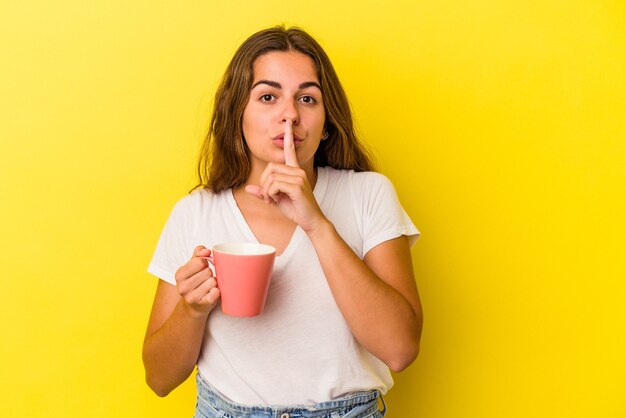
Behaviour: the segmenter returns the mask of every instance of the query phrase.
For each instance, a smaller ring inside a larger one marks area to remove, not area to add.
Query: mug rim
[[[212,248],[213,251],[223,254],[245,256],[254,256],[275,254],[276,250],[274,247],[266,244],[247,242],[229,242],[215,245]]]

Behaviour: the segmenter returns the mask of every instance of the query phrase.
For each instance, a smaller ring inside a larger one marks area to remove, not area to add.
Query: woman
[[[422,322],[421,306],[414,278],[409,247],[419,234],[398,201],[392,185],[384,176],[370,171],[373,166],[355,136],[348,102],[328,57],[314,39],[299,29],[278,27],[258,32],[245,41],[233,57],[216,95],[211,127],[200,156],[199,173],[202,186],[176,204],[162,234],[148,271],[160,278],[144,343],[143,355],[148,385],[162,397],[186,380],[197,365],[198,402],[195,416],[265,416],[350,417],[381,416],[376,400],[393,385],[389,369],[399,371],[411,364],[418,354]],[[260,242],[277,248],[277,257],[264,313],[257,317],[237,318],[224,315],[219,307],[220,291],[205,258],[214,244],[240,241]]]

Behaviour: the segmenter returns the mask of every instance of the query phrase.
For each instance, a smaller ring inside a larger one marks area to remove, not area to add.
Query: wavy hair
[[[314,61],[321,88],[325,112],[325,130],[328,134],[328,138],[320,143],[314,158],[314,166],[328,166],[339,169],[351,169],[357,171],[373,171],[373,163],[369,154],[356,136],[351,110],[347,98],[330,60],[322,48],[308,33],[296,27],[288,28],[278,26],[257,32],[251,36],[239,47],[227,68],[215,96],[213,111],[208,132],[201,147],[198,165],[199,186],[217,193],[229,188],[236,188],[244,185],[249,175],[251,167],[248,148],[243,137],[242,123],[244,110],[248,102],[253,80],[253,66],[257,58],[269,52],[286,52],[295,51],[307,55]]]

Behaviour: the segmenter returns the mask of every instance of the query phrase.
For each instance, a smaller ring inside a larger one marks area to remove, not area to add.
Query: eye
[[[270,102],[274,100],[274,96],[271,94],[268,93],[261,95],[259,99],[262,102]]]
[[[306,95],[308,96],[301,96],[299,100],[304,103],[307,104],[313,104],[317,103],[316,99],[314,97],[310,96]]]

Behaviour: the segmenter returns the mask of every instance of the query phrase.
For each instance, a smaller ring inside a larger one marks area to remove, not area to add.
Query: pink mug
[[[211,257],[207,257],[214,266],[218,289],[220,290],[221,308],[224,314],[242,317],[257,316],[263,312],[271,278],[276,252],[275,248],[268,245],[255,243],[226,243],[213,246]]]

